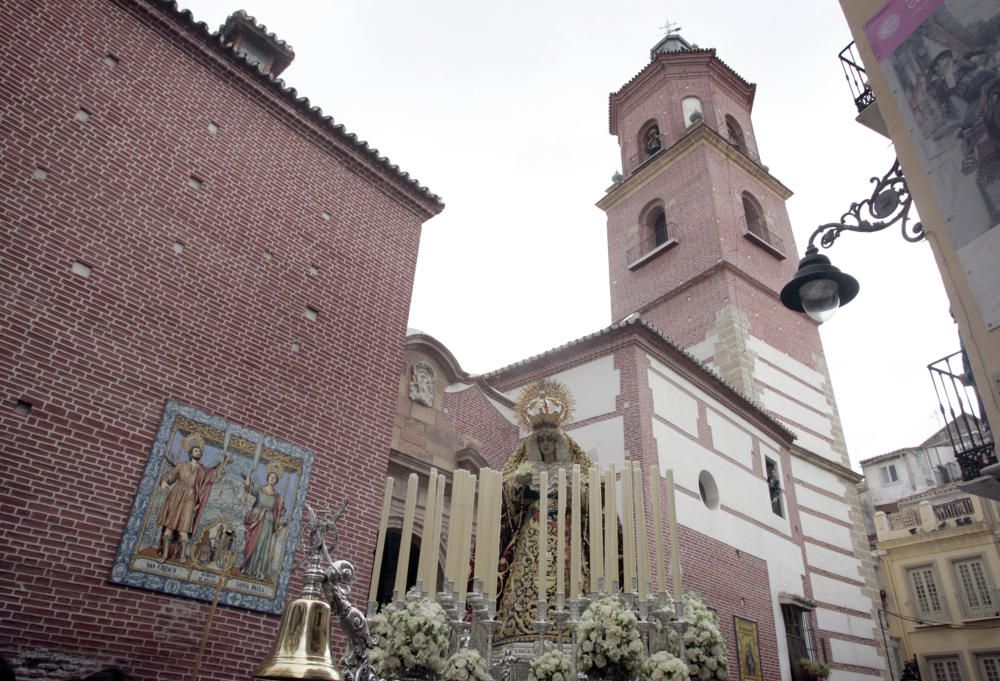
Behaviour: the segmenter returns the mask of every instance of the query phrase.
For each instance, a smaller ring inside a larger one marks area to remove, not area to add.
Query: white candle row
[[[474,576],[482,581],[485,599],[496,598],[503,479],[498,471],[481,469],[478,484],[476,476],[460,468],[453,473],[445,562],[445,579],[453,585],[456,601],[466,602],[474,516],[476,531]],[[660,478],[656,465],[648,468],[648,497],[652,514],[652,528],[647,527],[643,473],[638,462],[627,462],[621,474],[622,542],[624,581],[620,588],[630,592],[637,587],[639,597],[645,599],[653,582],[652,566],[659,591],[665,591],[664,556]],[[619,578],[618,515],[618,475],[613,463],[602,476],[596,464],[589,467],[588,478],[590,592],[598,592],[603,579],[604,591],[616,590]],[[566,469],[558,469],[555,495],[557,532],[555,545],[556,593],[566,595],[565,569],[569,568],[569,598],[578,598],[586,587],[582,580],[582,479],[580,465],[571,467],[568,491]],[[416,575],[427,595],[433,599],[438,588],[437,573],[445,504],[445,476],[431,468],[427,486],[421,551]],[[418,492],[418,476],[414,473],[408,477],[394,589],[395,598],[404,598]],[[549,471],[540,471],[538,479],[540,493],[537,592],[539,600],[547,600],[549,557],[548,506]],[[680,563],[672,469],[666,472],[667,506],[673,593],[680,593]],[[393,478],[386,479],[369,600],[375,602],[394,487]],[[566,510],[570,512],[569,566],[566,562]],[[651,567],[650,548],[656,560]],[[654,537],[650,547],[649,529]]]

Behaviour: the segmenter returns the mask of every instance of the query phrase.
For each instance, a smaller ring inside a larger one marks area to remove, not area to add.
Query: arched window
[[[744,133],[738,123],[732,116],[727,114],[725,118],[729,142],[743,153],[747,153],[747,150]]]
[[[642,152],[643,159],[648,159],[654,155],[662,149],[662,143],[659,130],[658,125],[655,121],[649,121],[642,127],[639,138],[639,145]]]
[[[763,211],[755,198],[749,192],[743,192],[742,197],[742,201],[744,212],[744,216],[747,230],[751,233],[766,239],[767,233],[767,227]]]
[[[392,601],[396,573],[401,540],[401,530],[396,528],[389,528],[386,532],[383,557],[381,567],[377,595],[377,602],[384,605]],[[411,545],[406,582],[406,591],[416,584],[421,542],[419,537],[414,535],[411,540]]]
[[[682,114],[684,119],[685,127],[689,127],[703,120],[704,117],[701,100],[696,97],[685,97],[681,102],[682,106]]]
[[[644,240],[649,244],[649,248],[651,249],[666,243],[670,237],[668,233],[668,226],[662,202],[658,200],[648,205],[644,210],[642,214],[641,223],[645,228]]]

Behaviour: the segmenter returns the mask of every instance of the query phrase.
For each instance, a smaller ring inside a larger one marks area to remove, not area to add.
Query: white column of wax
[[[483,579],[484,557],[485,542],[481,541],[485,536],[484,531],[486,523],[484,498],[487,491],[486,477],[482,469],[478,478],[478,494],[475,495],[475,514],[476,522],[475,526],[474,555],[474,570],[473,574],[474,578]]]
[[[603,528],[602,513],[603,509],[602,505],[601,482],[600,472],[597,464],[593,462],[588,471],[589,493],[589,551],[590,593],[598,593],[600,580],[605,575],[604,544],[605,540]]]
[[[394,589],[395,596],[401,599],[405,597],[406,583],[413,530],[418,482],[418,477],[416,473],[411,473],[408,478],[407,489],[404,510],[404,516]]]
[[[623,506],[622,510],[623,516],[622,522],[623,530],[623,570],[624,576],[623,592],[627,593],[632,590],[633,581],[636,576],[636,554],[633,501],[632,472],[632,465],[630,461],[626,461],[622,471],[622,488]]]
[[[460,558],[457,568],[457,576],[456,597],[459,603],[465,603],[468,586],[471,553],[471,534],[472,530],[476,484],[476,475],[466,472],[464,483],[464,490],[461,509],[463,518],[462,522],[461,549]]]
[[[641,466],[640,462],[635,462],[633,472],[634,502],[636,521],[636,532],[637,568],[639,584],[639,596],[642,602],[649,596],[650,571],[649,546],[643,488],[643,479]]]
[[[559,468],[557,476],[557,518],[556,579],[556,593],[565,595],[565,577],[566,567],[565,560],[566,528],[565,524],[566,516],[566,472],[564,468]]]
[[[581,468],[579,464],[574,464],[571,473],[571,507],[570,586],[570,599],[578,599],[581,595],[582,571],[582,540],[581,523],[582,503]]]
[[[437,579],[439,565],[441,540],[445,500],[445,476],[439,473],[437,477],[435,512],[435,518],[433,528],[432,543],[433,551],[431,559],[431,565],[429,569],[432,587],[427,590],[432,601],[436,599],[439,586]]]
[[[607,591],[612,594],[613,584],[619,581],[617,497],[616,491],[617,475],[613,462],[605,473],[605,494],[604,513],[605,535],[605,580]]]
[[[431,577],[432,562],[435,552],[432,544],[434,523],[436,514],[436,500],[437,472],[436,468],[431,468],[428,479],[422,530],[422,536],[418,572],[418,578],[422,585],[422,589],[424,593],[433,591],[432,576]]]
[[[547,559],[548,549],[548,532],[547,528],[548,502],[548,471],[541,471],[539,475],[539,506],[538,529],[538,573],[537,578],[538,602],[546,602]]]
[[[388,476],[385,481],[383,501],[378,529],[376,549],[372,575],[370,584],[368,602],[372,603],[376,602],[381,565],[383,559],[385,539],[394,486],[394,478]]]
[[[657,465],[651,465],[649,469],[649,488],[652,516],[656,578],[656,583],[659,594],[666,591],[664,568],[664,553],[661,505],[660,493],[661,493],[659,470]]]
[[[457,534],[455,528],[456,528],[457,518],[456,494],[458,478],[461,471],[453,471],[451,482],[451,492],[447,502],[448,504],[448,518],[449,522],[445,553],[445,565],[444,578],[446,582],[450,582],[454,585],[455,578],[454,572],[456,540]]]

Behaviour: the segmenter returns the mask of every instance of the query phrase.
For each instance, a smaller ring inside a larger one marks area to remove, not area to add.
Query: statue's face
[[[190,449],[189,454],[190,459],[194,461],[198,461],[202,456],[202,448],[195,446]]]
[[[541,455],[544,462],[555,462],[556,446],[556,439],[546,436],[541,436],[538,440],[538,444]]]
[[[272,485],[276,484],[278,480],[278,476],[276,473],[272,472],[268,474],[267,479],[268,484]]]

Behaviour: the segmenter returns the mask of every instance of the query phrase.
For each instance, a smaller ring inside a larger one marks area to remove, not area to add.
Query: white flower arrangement
[[[444,666],[443,681],[493,681],[489,674],[485,660],[476,649],[465,648],[459,650],[446,661]]]
[[[685,592],[683,597],[684,618],[689,624],[683,636],[686,661],[690,677],[703,681],[726,681],[728,677],[727,662],[727,646],[726,641],[720,630],[717,615],[709,609],[698,595],[692,592]],[[671,647],[677,649],[677,633],[670,631]]]
[[[546,652],[540,656],[532,659],[530,666],[529,681],[575,681],[572,669],[572,661],[569,655],[557,648]]]
[[[642,681],[686,681],[688,674],[688,667],[684,662],[674,655],[666,651],[660,651],[648,657],[642,666],[641,677]]]
[[[625,607],[617,598],[605,596],[592,603],[582,615],[577,626],[577,661],[579,671],[593,677],[632,679],[639,673],[645,654],[635,613]]]
[[[402,674],[427,674],[442,672],[449,645],[450,631],[444,611],[436,602],[422,598],[408,600],[401,606],[389,605],[369,621],[372,631],[378,638],[378,642],[371,652],[370,659],[379,678],[396,678]]]

